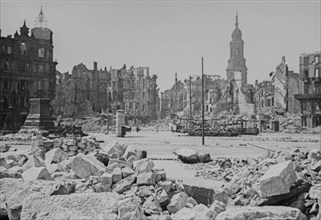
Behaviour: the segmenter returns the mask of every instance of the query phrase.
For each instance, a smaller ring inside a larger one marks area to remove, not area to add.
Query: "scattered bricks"
[[[188,220],[195,220],[195,219],[197,215],[197,214],[194,210],[189,208],[183,207],[183,208],[177,211],[173,216],[173,220],[183,220],[181,219]]]
[[[293,163],[290,161],[286,161],[281,163],[271,166],[267,172],[260,178],[260,188],[263,197],[269,197],[271,196],[285,194],[290,192],[290,188],[297,179],[297,178],[296,174],[294,170]]]
[[[145,172],[149,172],[153,170],[154,164],[151,159],[146,158],[141,160],[135,161],[133,162],[135,170],[139,173],[137,174],[140,174]]]
[[[166,193],[169,193],[173,188],[173,183],[170,181],[162,181],[164,182],[159,182],[158,184],[161,188],[165,190]]]
[[[181,192],[176,194],[171,198],[169,205],[168,203],[167,208],[167,209],[169,212],[170,213],[175,213],[179,211],[181,209],[187,204],[188,200],[188,196],[185,192]]]
[[[42,179],[43,180],[54,180],[51,176],[47,169],[44,167],[35,167],[31,168],[22,173],[22,176],[25,181],[38,180]]]
[[[66,159],[67,159],[67,154],[64,152],[59,148],[55,148],[49,151],[45,154],[45,162],[46,166],[50,165],[52,163],[58,163]]]
[[[101,177],[101,183],[102,185],[111,186],[112,184],[112,174],[110,173],[104,173]]]
[[[154,185],[155,183],[155,176],[153,172],[145,172],[147,173],[142,173],[137,176],[137,185]]]
[[[69,167],[73,170],[76,175],[82,178],[87,178],[92,175],[96,176],[100,176],[106,171],[106,167],[99,161],[94,157],[92,156],[87,156],[82,154],[78,154],[78,155],[72,158],[71,157],[71,162],[69,163]]]
[[[116,167],[112,172],[112,182],[115,183],[119,182],[122,178],[122,173],[120,168]]]
[[[135,171],[128,167],[125,167],[121,169],[123,179],[124,178],[126,178],[126,177],[131,175],[135,173]]]
[[[113,186],[113,191],[118,193],[121,194],[130,189],[131,189],[132,184],[135,182],[136,177],[133,173],[133,175],[131,175],[121,180],[115,184]]]

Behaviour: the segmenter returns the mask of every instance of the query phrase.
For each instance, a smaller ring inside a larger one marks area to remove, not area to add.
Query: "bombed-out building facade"
[[[149,76],[149,67],[140,67],[136,68],[132,67],[127,70],[126,65],[119,69],[108,68],[98,69],[96,61],[94,62],[93,69],[89,69],[82,63],[73,67],[71,74],[67,73],[57,73],[56,96],[52,103],[53,109],[55,115],[61,115],[66,117],[83,116],[89,115],[95,112],[101,113],[106,112],[115,114],[117,109],[123,109],[129,118],[145,121],[157,119],[159,112],[159,91],[156,80],[158,79],[156,75]]]
[[[14,35],[2,36],[0,31],[1,38],[0,39],[0,130],[18,130],[23,124],[28,114],[30,104],[29,102],[30,98],[46,98],[53,99],[55,95],[56,63],[53,58],[53,33],[49,28],[45,27],[45,20],[43,12],[41,10],[33,28],[30,30],[25,20],[19,32],[17,31]]]

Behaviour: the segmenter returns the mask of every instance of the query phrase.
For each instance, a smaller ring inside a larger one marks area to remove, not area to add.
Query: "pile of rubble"
[[[132,146],[113,142],[99,147],[91,140],[81,138],[75,142],[74,139],[60,139],[52,141],[53,148],[40,155],[49,143],[38,144],[39,151],[35,151],[36,143],[32,148],[32,155],[25,155],[18,152],[8,152],[1,154],[0,161],[0,217],[7,216],[11,219],[111,219],[123,220],[128,219],[139,220],[143,219],[150,220],[177,220],[188,219],[192,220],[257,219],[306,219],[304,213],[309,217],[320,215],[321,187],[321,153],[317,151],[306,152],[296,151],[291,154],[273,153],[268,153],[259,159],[234,160],[230,159],[197,164],[197,166],[217,166],[221,176],[223,171],[230,176],[224,180],[229,183],[220,191],[185,185],[178,181],[167,178],[164,170],[155,169],[153,161],[146,157],[146,152],[137,150]],[[68,155],[64,150],[73,146],[78,146],[79,143],[96,147],[85,155],[79,149],[75,156]],[[303,200],[306,209],[300,211],[300,207],[290,204],[286,204],[283,199],[281,206],[279,195],[289,198],[288,194],[293,195],[295,191],[295,201]]]
[[[315,216],[321,217],[321,150],[301,151],[298,149],[291,152],[277,152],[267,151],[256,158],[226,158],[218,159],[206,164],[186,165],[186,169],[196,169],[196,176],[201,176],[207,179],[222,181],[226,183],[223,189],[229,196],[228,206],[263,206],[267,205],[282,206],[288,206],[297,208],[310,219],[317,219]]]

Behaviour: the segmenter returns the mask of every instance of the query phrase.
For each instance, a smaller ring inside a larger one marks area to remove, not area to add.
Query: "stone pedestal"
[[[125,124],[125,117],[124,110],[117,110],[116,113],[116,136],[119,137],[123,137],[122,132],[122,126],[126,125]]]
[[[29,113],[20,131],[30,130],[31,129],[42,130],[46,130],[50,132],[56,131],[55,130],[54,123],[54,119],[50,114],[49,110],[50,102],[52,100],[45,98],[31,98],[30,101],[30,108]]]

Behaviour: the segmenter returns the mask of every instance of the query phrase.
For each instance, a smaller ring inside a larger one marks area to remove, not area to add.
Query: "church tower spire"
[[[235,28],[233,32],[232,33],[232,40],[230,43],[230,58],[228,62],[227,73],[227,80],[231,80],[235,79],[235,73],[236,73],[241,76],[242,85],[248,84],[247,83],[247,72],[246,61],[244,57],[244,42],[242,39],[242,33],[239,27],[238,13],[236,13]]]

